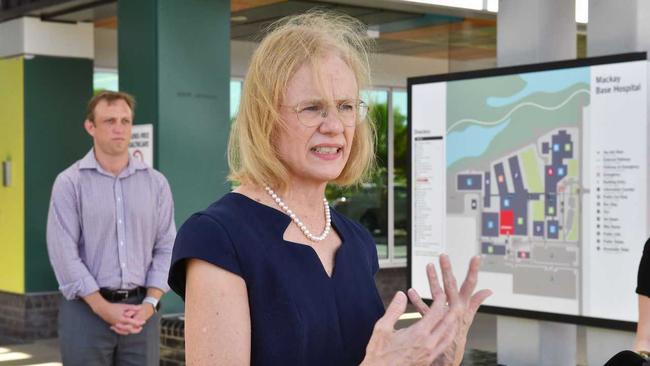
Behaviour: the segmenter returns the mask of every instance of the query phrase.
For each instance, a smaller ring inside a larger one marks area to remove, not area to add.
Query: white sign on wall
[[[151,167],[153,167],[153,146],[154,142],[153,137],[153,124],[140,124],[138,125],[133,125],[131,139],[129,146],[129,152],[134,158],[139,160]]]

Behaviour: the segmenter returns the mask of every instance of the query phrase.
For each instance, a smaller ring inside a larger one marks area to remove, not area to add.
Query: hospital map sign
[[[153,167],[153,124],[140,124],[138,125],[133,125],[131,140],[129,147],[129,152],[134,158],[139,160],[151,167]]]

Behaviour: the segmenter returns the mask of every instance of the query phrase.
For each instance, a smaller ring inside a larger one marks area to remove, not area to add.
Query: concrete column
[[[502,316],[497,316],[497,356],[499,364],[528,366],[537,365],[539,361],[540,351],[540,334],[538,321]],[[525,333],[526,337],[522,337]]]
[[[135,115],[135,124],[154,124],[154,166],[166,176],[171,186],[175,205],[176,225],[180,226],[192,213],[201,210],[228,191],[226,150],[230,124],[229,115],[230,47],[230,1],[196,0],[177,1],[167,0],[120,0],[118,4],[118,68],[120,89],[134,95],[138,104]],[[163,300],[165,312],[182,312],[182,303],[178,297],[170,293]]]
[[[587,29],[587,53],[589,57],[629,52],[650,51],[650,2],[643,0],[612,1],[606,0],[589,0],[589,21]]]
[[[614,355],[622,350],[631,349],[634,343],[635,335],[633,332],[621,331],[601,328],[589,327],[585,327],[586,338],[585,342],[586,346],[586,353],[587,365],[601,365],[605,363]]]
[[[575,14],[575,1],[569,0],[500,0],[497,18],[497,66],[505,66],[571,59],[575,58],[577,48]]]
[[[504,365],[537,366],[575,365],[577,357],[577,325],[542,321],[502,316],[497,316],[497,353],[498,363]]]
[[[563,0],[500,0],[497,21],[497,63],[499,67],[571,59],[576,57],[576,42],[575,2]],[[499,364],[512,365],[576,365],[577,327],[574,325],[498,316],[497,321],[497,356]]]

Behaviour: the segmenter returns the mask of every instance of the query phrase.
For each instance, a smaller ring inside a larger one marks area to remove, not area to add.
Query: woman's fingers
[[[407,299],[405,295],[402,291],[398,291],[395,295],[390,303],[386,309],[384,316],[377,321],[376,326],[385,330],[394,330],[394,326],[406,309],[407,303]]]
[[[407,291],[407,295],[410,301],[416,308],[419,313],[424,316],[428,311],[429,309],[428,305],[425,303],[415,289],[411,288]]]
[[[442,305],[446,304],[446,297],[444,292],[440,286],[434,264],[429,262],[426,267],[427,277],[433,302],[438,302],[442,304]],[[412,304],[413,304],[421,315],[425,315],[430,309],[428,305],[424,302],[419,294],[415,289],[412,288],[407,291],[407,295]]]
[[[431,304],[426,313],[422,317],[421,321],[416,323],[423,327],[429,332],[432,332],[433,330],[449,310],[445,302],[437,300]]]
[[[420,364],[429,364],[441,354],[445,354],[444,360],[461,360],[454,349],[463,349],[467,330],[462,325],[473,315],[484,300],[492,293],[488,290],[482,290],[474,294],[479,264],[478,258],[473,258],[466,278],[459,292],[448,255],[442,254],[440,258],[440,268],[443,284],[441,288],[434,264],[427,265],[426,270],[433,302],[429,307],[413,287],[405,293],[397,292],[388,306],[383,317],[378,320],[365,354],[368,360],[388,360],[388,364],[406,364],[402,361],[416,361]],[[422,315],[422,319],[407,328],[395,332],[395,325],[406,309],[409,299]],[[400,352],[386,352],[397,348]],[[387,354],[391,356],[390,360],[386,359]]]
[[[488,297],[492,295],[492,291],[488,289],[483,289],[478,292],[471,297],[469,303],[468,309],[473,313],[474,315],[480,306]]]
[[[459,291],[449,258],[446,254],[442,254],[439,259],[443,281],[444,291],[440,286],[434,264],[429,263],[426,268],[427,276],[433,300],[431,307],[428,307],[417,291],[413,288],[409,289],[407,293],[408,298],[418,311],[423,317],[422,325],[427,327],[431,330],[435,328],[442,317],[449,311],[454,311],[459,317],[461,312],[465,319],[467,314],[473,316],[478,309],[478,307],[493,293],[489,290],[482,290],[473,295],[477,283],[478,271],[480,264],[480,258],[477,256],[471,259],[466,277]],[[451,310],[446,307],[448,300]]]
[[[471,258],[469,266],[466,277],[461,286],[460,291],[460,296],[465,299],[469,299],[472,295],[476,287],[477,283],[478,272],[480,265],[480,256],[475,256]]]
[[[447,300],[451,306],[458,304],[458,300],[459,296],[458,291],[456,280],[453,274],[451,265],[449,257],[445,254],[442,254],[439,259],[443,281],[444,291],[446,295]]]
[[[437,274],[433,263],[429,263],[426,267],[427,277],[433,301],[440,301],[446,304],[446,298],[445,294],[443,290],[440,286]]]
[[[480,257],[476,256],[470,260],[470,263],[466,277],[460,289],[460,297],[467,302],[467,310],[469,314],[474,315],[480,306],[492,293],[490,290],[485,289],[478,292],[474,293],[478,280],[478,271],[480,267]]]

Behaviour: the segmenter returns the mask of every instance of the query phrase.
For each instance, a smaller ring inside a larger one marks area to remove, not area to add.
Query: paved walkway
[[[58,338],[41,340],[35,342],[22,344],[10,345],[0,345],[0,366],[61,366],[58,344]]]
[[[0,343],[0,366],[62,366],[58,345],[58,338],[42,340],[29,343],[9,345]],[[496,342],[490,332],[495,325],[488,321],[486,322],[485,316],[478,314],[471,331],[468,340],[468,347],[491,350],[496,348]],[[492,352],[473,350],[468,350],[464,358],[463,366],[496,366],[496,354]],[[416,319],[410,319],[406,317],[398,322],[397,328],[402,328],[416,321]]]
[[[0,366],[62,366],[60,359],[58,345],[58,339],[49,339],[47,340],[42,340],[27,344],[0,346]],[[496,354],[489,352],[472,350],[467,352],[464,359],[463,366],[491,366],[496,365]]]

